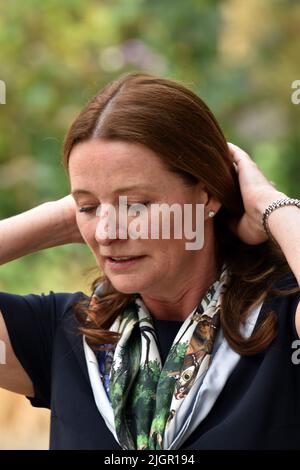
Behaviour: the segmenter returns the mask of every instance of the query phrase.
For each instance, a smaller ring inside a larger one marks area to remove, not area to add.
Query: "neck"
[[[152,296],[147,294],[142,294],[141,296],[146,306],[154,318],[160,320],[168,320],[181,321],[185,320],[195,307],[199,304],[209,287],[218,279],[220,274],[218,271],[214,250],[210,249],[196,266],[194,272],[189,271],[186,280],[180,279],[180,284],[176,290],[176,281],[171,285],[169,293],[161,295]]]

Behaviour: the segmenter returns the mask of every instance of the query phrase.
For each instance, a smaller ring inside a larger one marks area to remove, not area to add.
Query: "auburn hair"
[[[63,151],[64,165],[67,171],[72,148],[78,143],[92,139],[102,139],[142,144],[156,153],[170,171],[178,175],[188,184],[203,183],[207,193],[219,200],[222,205],[215,217],[215,242],[219,267],[226,263],[230,271],[230,280],[223,298],[220,320],[225,337],[232,348],[240,354],[251,355],[263,351],[276,338],[277,326],[275,311],[267,311],[249,339],[244,339],[240,332],[240,327],[252,307],[265,299],[268,294],[280,296],[291,294],[300,290],[296,288],[283,291],[273,288],[274,283],[292,272],[282,252],[270,240],[258,245],[248,245],[235,236],[228,226],[229,218],[240,217],[244,210],[238,179],[223,132],[209,108],[195,93],[176,81],[139,73],[130,73],[122,76],[108,85],[89,101],[72,124],[65,138]],[[92,292],[100,282],[103,286],[103,295],[91,303],[89,298],[82,299],[74,306],[81,333],[85,335],[90,345],[95,348],[100,347],[108,348],[118,340],[119,335],[108,330],[117,316],[133,299],[133,294],[125,294],[116,290],[106,276],[102,274],[95,279],[90,287]]]

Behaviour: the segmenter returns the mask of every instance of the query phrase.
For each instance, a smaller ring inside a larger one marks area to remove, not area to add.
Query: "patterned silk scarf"
[[[167,441],[174,441],[185,423],[183,417],[188,416],[190,421],[190,414],[193,407],[194,398],[210,365],[215,336],[219,325],[219,313],[223,293],[226,287],[227,272],[224,268],[220,277],[208,290],[199,304],[188,316],[177,333],[163,367],[161,361],[156,334],[151,315],[140,297],[136,296],[134,300],[116,319],[109,330],[121,333],[119,341],[112,350],[97,352],[100,376],[114,414],[114,430],[122,449],[155,450],[164,449],[164,438],[168,437]],[[92,299],[101,293],[101,285],[95,289]]]

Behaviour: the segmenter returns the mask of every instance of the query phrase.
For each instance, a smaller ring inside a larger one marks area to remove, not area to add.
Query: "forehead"
[[[126,181],[126,184],[132,184],[143,181],[148,182],[162,180],[167,177],[169,173],[160,159],[155,153],[143,145],[131,143],[106,141],[98,139],[96,139],[78,144],[72,149],[69,160],[69,173],[72,187],[73,186],[88,180],[107,182],[110,184]]]

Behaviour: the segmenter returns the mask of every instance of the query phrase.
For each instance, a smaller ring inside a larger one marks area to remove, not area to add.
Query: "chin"
[[[112,284],[116,290],[125,294],[129,294],[140,293],[142,289],[143,290],[146,288],[145,283],[140,279],[130,279],[129,276],[126,279],[125,276],[113,276],[109,275],[111,276],[107,276]]]

